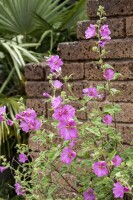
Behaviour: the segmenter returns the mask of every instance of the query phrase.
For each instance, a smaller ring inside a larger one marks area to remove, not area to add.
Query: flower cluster
[[[59,133],[64,140],[67,141],[71,141],[69,147],[65,148],[64,149],[61,155],[61,161],[69,165],[76,156],[76,153],[70,148],[73,147],[75,143],[75,140],[73,142],[73,139],[75,139],[78,137],[78,131],[76,127],[76,121],[74,120],[75,114],[75,108],[68,104],[63,104],[63,100],[62,100],[61,96],[56,96],[58,97],[53,97],[51,101],[52,103],[52,108],[54,109],[54,113],[52,116],[54,119],[59,121],[59,123],[57,126]],[[59,57],[59,56],[53,56],[49,58],[47,62],[49,64],[50,68],[55,69],[57,69],[57,63],[55,62],[53,62],[53,58],[55,61],[58,57],[59,64],[58,62],[58,70],[53,70],[52,69],[52,74],[54,72],[54,73],[58,71],[59,69],[61,73],[61,66],[63,63]],[[63,85],[60,81],[56,80],[52,83],[52,84],[54,88],[58,89],[62,87]],[[51,65],[51,61],[52,59],[52,64]]]
[[[36,112],[32,109],[28,108],[26,111],[22,111],[22,112],[16,115],[16,119],[20,121],[20,127],[24,132],[28,133],[30,131],[36,131],[40,129],[41,125],[40,119],[39,121],[37,118]]]

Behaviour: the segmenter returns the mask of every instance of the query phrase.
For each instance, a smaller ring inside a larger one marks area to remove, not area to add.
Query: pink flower
[[[59,89],[63,86],[62,82],[61,82],[57,80],[56,79],[53,83],[54,88]]]
[[[70,147],[74,147],[76,143],[76,140],[72,140],[69,145]]]
[[[87,191],[83,192],[84,200],[95,200],[96,198],[94,192],[94,190],[90,188],[88,188]]]
[[[91,24],[90,25],[85,32],[85,38],[88,39],[94,37],[96,34],[96,29],[95,25]]]
[[[101,37],[105,37],[110,35],[111,33],[110,28],[109,30],[108,25],[102,25],[100,29],[100,33]]]
[[[101,162],[96,162],[94,163],[92,169],[93,167],[93,172],[99,177],[106,176],[108,174],[107,163],[104,161],[99,161]]]
[[[23,131],[27,133],[31,130],[34,131],[36,131],[40,129],[41,125],[41,121],[37,119],[28,119],[25,121],[21,121],[20,126]]]
[[[22,113],[16,114],[16,119],[19,120],[23,120],[31,118],[29,119],[35,119],[37,117],[36,112],[32,109],[28,108],[27,110],[20,112]]]
[[[125,187],[122,186],[120,182],[118,182],[114,184],[113,193],[115,198],[123,198],[124,197],[124,193],[129,191],[129,188]]]
[[[116,155],[112,160],[112,164],[116,167],[120,166],[122,162],[122,158],[118,155]]]
[[[98,95],[98,90],[94,87],[90,88],[88,88],[88,95],[91,97],[97,97]]]
[[[7,169],[6,167],[2,166],[0,166],[0,171],[1,173]]]
[[[83,91],[83,95],[86,96],[88,95],[88,88],[86,88],[81,91]]]
[[[103,121],[107,126],[111,124],[113,119],[111,115],[107,114],[103,117],[102,121],[103,119]]]
[[[104,76],[107,81],[108,79],[108,81],[113,79],[114,75],[115,74],[113,69],[109,68],[107,69],[106,70],[103,75]]]
[[[57,108],[61,106],[62,102],[62,100],[60,96],[56,97],[55,96],[52,100],[52,108],[56,109]]]
[[[7,123],[10,127],[11,126],[13,125],[13,121],[9,119],[8,118]]]
[[[98,91],[96,87],[89,87],[91,88],[87,88],[83,89],[84,96],[85,95],[89,95],[87,96],[93,97],[93,98],[98,96]]]
[[[50,68],[52,73],[60,72],[61,71],[61,67],[63,64],[62,60],[60,59],[58,55],[54,55],[56,56],[51,56],[47,61],[48,64]]]
[[[61,161],[67,164],[68,166],[73,160],[74,158],[75,160],[76,154],[72,149],[68,147],[69,148],[64,148],[62,153],[61,156]]]
[[[6,111],[6,106],[4,106],[0,108],[0,122],[4,121],[4,115]]]
[[[66,120],[73,118],[75,115],[75,108],[74,108],[70,105],[64,105],[63,107],[55,109],[54,111],[53,118],[54,118],[60,121],[63,120],[63,121]]]
[[[28,159],[28,158],[26,154],[22,153],[20,154],[19,155],[19,162],[24,163],[29,160]]]
[[[49,98],[50,96],[48,93],[44,92],[43,95],[43,97]]]
[[[0,107],[0,115],[1,115],[5,114],[6,110],[6,106],[2,106],[4,107]]]
[[[67,121],[61,121],[57,127],[59,130],[59,132],[64,139],[65,140],[70,140],[74,138],[77,138],[78,136],[78,132],[76,128],[76,122],[73,120],[69,120]]]
[[[16,183],[15,186],[15,191],[17,194],[18,195],[23,195],[27,192],[23,189],[22,190],[22,186],[18,183]]]

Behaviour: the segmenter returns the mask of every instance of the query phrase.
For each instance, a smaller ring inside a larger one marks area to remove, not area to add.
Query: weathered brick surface
[[[97,10],[100,4],[101,5],[105,7],[105,9],[107,16],[115,16],[132,15],[133,13],[133,1],[131,0],[126,0],[128,1],[122,0],[110,0],[112,1],[108,0],[88,0],[87,4],[87,8],[88,16],[91,18],[93,18],[97,16]]]
[[[26,65],[25,68],[25,76],[26,80],[44,80],[45,78],[45,71],[44,69],[46,65],[45,61],[44,63],[36,63],[38,64],[31,63]]]
[[[117,127],[122,135],[123,141],[124,143],[131,144],[131,143],[133,139],[133,134],[130,133],[133,132],[133,126],[129,124],[117,124]]]
[[[89,40],[85,41],[73,42],[67,43],[63,43],[59,44],[58,49],[58,51],[61,57],[65,60],[72,60],[70,61],[77,60],[94,60],[98,59],[98,54],[92,51],[92,47],[94,46],[95,42],[91,40],[87,41]],[[106,50],[110,52],[104,57],[107,59],[115,59],[132,58],[133,56],[133,40],[131,39],[122,39],[124,40],[116,39],[118,40],[113,40],[109,43],[106,46]]]
[[[71,88],[71,90],[68,89],[68,86],[64,85],[63,89],[66,93],[66,94],[70,96],[74,95],[76,98],[80,98],[80,100],[83,96],[82,91],[84,87],[83,82],[79,81],[71,83],[70,82]]]
[[[122,38],[126,36],[125,19],[123,18],[114,18],[112,19],[108,19],[106,23],[107,24],[108,24],[111,31],[111,38],[118,38],[118,37]],[[85,31],[90,24],[95,24],[96,22],[96,20],[90,20],[86,21],[78,22],[77,27],[77,38],[80,39],[85,39]]]
[[[115,61],[113,62],[108,62],[110,65],[114,67],[115,72],[118,72],[122,74],[122,77],[119,78],[119,80],[133,80],[133,62],[131,61]],[[90,80],[105,80],[104,76],[103,78],[103,73],[99,66],[98,66],[93,62],[88,62],[86,63],[85,64],[85,79]]]
[[[32,108],[36,111],[39,116],[44,115],[46,116],[46,102],[45,104],[44,99],[27,99],[26,102],[26,104],[28,108]]]
[[[119,102],[133,102],[133,81],[131,82],[125,81],[127,82],[117,82],[111,83],[111,87],[115,88],[116,89],[120,90],[120,93],[114,96],[114,101]],[[107,97],[107,101],[108,100],[111,98]]]
[[[58,46],[58,51],[60,55],[63,59],[64,60],[70,61],[75,60],[77,61],[81,60],[90,59],[90,60],[94,59],[98,59],[98,54],[94,52],[92,52],[92,48],[94,45],[95,44],[94,41],[90,40],[88,41],[73,42],[67,43],[60,43]]]
[[[25,85],[26,91],[26,93],[28,97],[42,97],[42,94],[45,92],[51,93],[51,89],[49,84],[50,83],[41,81],[39,82],[31,81],[27,81]]]
[[[62,75],[63,77],[68,76],[72,75],[71,76],[69,80],[76,80],[83,79],[84,77],[84,63],[74,62],[75,63],[68,62],[64,62],[62,68]],[[50,72],[50,68],[49,67],[45,67],[46,77],[48,76]]]
[[[129,17],[127,17],[126,20],[126,35],[129,36],[133,36],[133,16]]]
[[[116,116],[116,122],[127,123],[133,123],[133,104],[131,103],[119,103],[120,106],[122,111]],[[108,102],[109,105],[109,102],[107,101],[103,102],[99,102],[99,107],[101,111],[102,111],[104,107]],[[88,111],[90,112],[92,111],[94,107],[94,103],[93,102],[89,102],[88,105]]]

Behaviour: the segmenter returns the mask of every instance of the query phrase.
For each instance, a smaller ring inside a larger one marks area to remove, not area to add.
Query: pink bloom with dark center
[[[107,69],[106,69],[103,75],[104,76],[107,81],[108,79],[108,81],[113,79],[114,75],[115,74],[113,69],[109,68]]]
[[[29,160],[28,159],[28,158],[26,154],[22,153],[20,154],[19,155],[19,162],[24,163]]]
[[[2,166],[0,166],[0,171],[1,173],[7,169],[6,167]]]
[[[15,186],[15,191],[17,194],[18,195],[23,195],[27,192],[23,189],[22,190],[22,186],[18,183],[16,183]]]
[[[62,153],[61,156],[61,160],[62,162],[67,164],[68,166],[73,160],[73,158],[74,160],[76,156],[76,152],[74,152],[71,148],[67,147],[69,148],[64,148]]]
[[[115,198],[123,198],[124,197],[124,193],[129,191],[129,188],[122,186],[120,182],[118,182],[114,184],[113,193]]]
[[[35,119],[37,116],[36,112],[32,109],[28,108],[27,110],[20,112],[22,113],[16,114],[16,119],[19,120],[25,120],[30,118],[31,119]]]
[[[98,91],[96,87],[91,87],[93,88],[88,88],[88,94],[90,97],[94,97],[93,98],[98,96]]]
[[[56,109],[57,108],[61,106],[62,102],[62,100],[60,96],[56,97],[55,96],[52,100],[52,108]]]
[[[111,124],[113,119],[113,117],[111,115],[107,114],[103,117],[102,121],[103,119],[103,121],[107,126]]]
[[[54,111],[53,118],[54,118],[60,121],[62,120],[65,121],[74,117],[75,115],[75,108],[70,105],[64,105],[63,107],[55,109]]]
[[[122,158],[118,155],[114,155],[116,156],[112,159],[112,164],[116,167],[120,166],[122,162]]]
[[[108,174],[107,163],[104,161],[99,161],[101,162],[96,162],[94,163],[92,169],[93,167],[93,172],[99,177],[106,176]]]
[[[10,127],[11,126],[13,125],[13,121],[9,119],[8,118],[7,123]]]
[[[76,122],[73,120],[70,120],[66,121],[60,121],[59,125],[57,127],[59,130],[59,132],[64,139],[65,140],[71,140],[78,137],[78,130],[76,128]]]
[[[47,93],[45,91],[43,94],[43,97],[48,98],[51,96]]]
[[[95,193],[94,195],[94,190],[90,188],[88,188],[84,193],[83,191],[84,200],[95,200],[96,198]]]
[[[90,25],[85,32],[85,38],[88,39],[94,37],[96,34],[96,29],[95,25],[91,24]]]
[[[108,25],[102,25],[100,29],[100,33],[101,37],[105,37],[110,35],[111,33],[110,28],[109,30]]]
[[[52,73],[60,72],[61,71],[61,67],[63,64],[62,60],[60,59],[58,55],[54,55],[56,56],[51,56],[47,61],[48,64],[50,68]]]
[[[41,121],[37,119],[28,119],[25,121],[21,121],[20,126],[23,131],[27,133],[31,130],[34,131],[36,131],[40,129],[41,125]]]
[[[61,82],[57,80],[56,79],[53,83],[53,86],[55,89],[59,89],[63,86],[62,82]]]

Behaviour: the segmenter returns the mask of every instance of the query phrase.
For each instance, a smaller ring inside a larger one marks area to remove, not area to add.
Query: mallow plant
[[[83,89],[83,96],[82,101],[73,95],[70,79],[71,75],[63,77],[62,74],[63,62],[58,55],[52,55],[47,60],[50,69],[50,73],[48,77],[52,91],[49,95],[45,90],[43,94],[45,102],[49,108],[49,117],[45,118],[42,116],[38,119],[36,112],[30,108],[17,114],[14,122],[7,118],[5,107],[0,108],[0,121],[5,121],[10,126],[17,124],[19,129],[21,129],[26,133],[30,134],[36,146],[40,151],[34,152],[30,150],[29,146],[23,145],[17,145],[18,153],[18,158],[13,158],[17,165],[16,170],[12,166],[12,162],[7,162],[5,157],[1,157],[2,165],[0,168],[1,173],[8,168],[10,168],[15,178],[15,183],[14,188],[17,195],[22,195],[25,199],[32,200],[38,200],[42,199],[53,200],[65,199],[86,200],[109,200],[120,199],[129,200],[133,199],[133,147],[131,141],[128,147],[123,146],[123,139],[116,122],[116,117],[121,111],[120,105],[114,103],[114,96],[121,92],[116,89],[112,88],[111,81],[115,80],[122,75],[118,72],[116,73],[111,65],[105,62],[103,58],[108,53],[105,48],[106,44],[111,40],[111,32],[106,22],[104,8],[100,6],[98,12],[99,19],[96,24],[90,24],[85,33],[86,39],[95,38],[93,50],[99,55],[99,59],[95,64],[100,67],[105,80],[104,84],[96,85],[89,83],[89,87]],[[87,115],[87,120],[80,120],[76,117],[83,113]],[[81,106],[79,110],[72,106],[74,101]],[[108,96],[109,102],[102,102],[105,95]],[[66,92],[61,89],[66,86]]]

